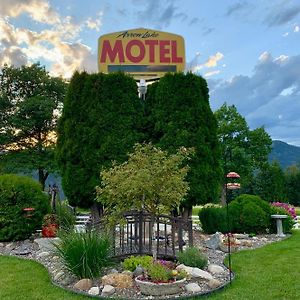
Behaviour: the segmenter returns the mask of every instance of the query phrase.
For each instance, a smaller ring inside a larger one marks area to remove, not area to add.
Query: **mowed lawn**
[[[236,299],[240,300],[255,299],[259,300],[266,299],[274,300],[279,299],[293,300],[300,299],[300,231],[294,231],[292,237],[280,242],[269,245],[252,251],[248,250],[232,255],[232,266],[235,273],[236,277],[232,284],[223,290],[204,298],[215,299],[228,299],[232,300]],[[0,256],[0,300],[37,300],[92,299],[89,297],[78,295],[63,290],[52,285],[46,269],[38,263],[32,261],[19,259],[12,257]],[[203,297],[196,297],[193,299],[203,299]]]

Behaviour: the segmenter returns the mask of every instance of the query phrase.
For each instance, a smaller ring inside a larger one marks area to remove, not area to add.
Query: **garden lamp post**
[[[230,237],[231,239],[230,226],[229,217],[228,202],[228,198],[227,196],[228,190],[235,190],[240,188],[240,184],[236,182],[235,181],[240,178],[240,175],[238,173],[234,172],[230,172],[226,174],[225,187],[226,210],[227,212],[227,233],[228,253],[229,271],[230,285],[232,280],[231,261],[231,242]]]

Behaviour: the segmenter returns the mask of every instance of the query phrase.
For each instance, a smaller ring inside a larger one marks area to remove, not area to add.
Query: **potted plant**
[[[187,275],[185,271],[178,271],[174,268],[177,266],[173,262],[162,260],[154,260],[145,270],[144,274],[139,276],[135,278],[135,281],[140,290],[142,294],[146,295],[159,296],[175,294],[182,292]]]
[[[42,236],[45,237],[55,237],[58,229],[58,219],[56,215],[54,214],[46,214],[43,219],[42,230]]]

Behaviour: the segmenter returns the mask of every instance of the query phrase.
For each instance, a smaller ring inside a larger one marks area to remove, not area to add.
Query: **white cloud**
[[[212,77],[210,76],[216,75],[220,73],[220,70],[213,70],[215,71],[211,71],[204,74],[204,77],[208,78],[206,77]]]
[[[300,122],[299,118],[300,104],[299,98],[300,92],[300,55],[296,56],[291,56],[281,55],[274,59],[269,52],[264,52],[260,56],[251,76],[238,75],[228,80],[219,80],[208,79],[208,83],[210,90],[210,98],[213,109],[218,109],[225,101],[230,105],[235,104],[238,110],[246,119],[251,128],[256,128],[264,125],[267,131],[272,137],[281,140],[300,144],[299,134],[300,128]]]
[[[102,27],[102,21],[103,13],[101,10],[97,15],[96,19],[94,21],[91,17],[87,19],[85,23],[88,28],[94,30],[96,30],[98,33],[100,30],[101,25]]]
[[[60,19],[58,13],[50,7],[49,1],[45,0],[1,0],[1,15],[5,15],[14,18],[24,13],[28,14],[33,20],[43,23],[50,24],[54,24],[59,23]]]
[[[224,57],[224,56],[221,52],[217,52],[217,53],[209,57],[207,61],[206,62],[201,64],[199,63],[198,63],[200,55],[200,54],[198,51],[195,56],[192,60],[192,61],[188,63],[187,70],[193,72],[193,73],[197,73],[198,72],[204,68],[213,68],[217,66],[218,65],[218,61],[222,60]]]
[[[71,16],[61,16],[52,9],[48,1],[42,0],[30,0],[24,1],[13,0],[9,1],[3,1],[0,14],[0,66],[6,63],[10,65],[18,66],[42,60],[50,64],[50,74],[66,77],[70,77],[75,70],[97,71],[97,61],[96,56],[89,47],[78,41],[79,34],[85,26],[90,29],[99,30],[101,25],[102,12],[98,12],[96,20],[89,19],[76,24]],[[46,29],[39,31],[30,30],[13,26],[10,22],[10,18],[17,17],[25,12],[33,20],[49,25]],[[2,16],[5,15],[10,17]]]
[[[299,25],[295,25],[294,30],[295,33],[298,33],[300,30],[300,29]]]

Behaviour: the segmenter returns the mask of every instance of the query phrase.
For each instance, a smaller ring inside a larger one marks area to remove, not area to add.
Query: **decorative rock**
[[[210,280],[213,279],[212,275],[209,273],[198,268],[193,268],[191,276],[194,278],[201,278],[206,280]]]
[[[22,245],[13,251],[15,253],[13,254],[20,255],[26,255],[31,253],[31,251],[30,246],[29,246],[25,244]]]
[[[89,295],[98,295],[100,291],[99,288],[100,287],[94,287],[90,288],[90,290],[88,292]]]
[[[75,289],[84,290],[89,290],[92,286],[92,280],[90,279],[82,279],[78,281],[74,286]]]
[[[186,266],[183,264],[182,264],[178,266],[177,265],[176,270],[181,271],[179,270],[184,270],[190,277],[195,278],[200,278],[204,279],[209,280],[213,278],[211,274],[198,268],[194,268],[187,266]]]
[[[210,281],[209,279],[208,286],[212,289],[214,289],[220,286],[221,284],[221,282],[219,280],[215,279],[211,279]]]
[[[185,288],[188,293],[196,293],[201,292],[201,287],[196,283],[190,283],[186,285]]]
[[[117,288],[127,288],[132,286],[133,285],[133,281],[131,276],[126,274],[118,273],[116,274],[109,274],[102,277],[102,284],[105,285],[109,285],[113,286]]]
[[[182,270],[186,272],[187,274],[191,276],[193,271],[193,268],[188,266],[183,265],[185,264],[181,264],[177,266],[176,269],[176,270],[180,271]]]
[[[223,266],[222,268],[221,266],[214,264],[210,264],[208,267],[208,271],[212,274],[220,274],[224,272]]]
[[[112,270],[109,270],[108,274],[115,274],[119,272],[115,269],[110,269]]]
[[[2,243],[0,243],[0,247],[4,247],[4,244]]]
[[[211,249],[215,250],[219,248],[219,245],[222,241],[222,234],[218,232],[217,232],[206,242],[206,246]]]
[[[37,255],[37,258],[42,258],[50,255],[50,253],[45,251],[40,253]]]
[[[128,270],[125,270],[121,273],[124,274],[125,274],[131,277],[133,277],[133,272],[132,272]]]
[[[58,242],[59,242],[60,239],[58,238],[38,238],[33,241],[38,244],[40,250],[43,251],[54,251],[55,249],[55,248],[54,244]]]
[[[62,271],[58,272],[54,277],[54,281],[56,281],[64,275],[64,272]]]
[[[253,245],[252,241],[250,240],[242,240],[241,243],[242,246],[252,247]]]
[[[133,276],[136,277],[141,275],[144,274],[144,270],[141,266],[137,266],[133,273]]]
[[[249,238],[249,235],[247,234],[234,234],[234,237],[237,239],[245,239]]]
[[[115,288],[113,286],[109,285],[105,285],[103,289],[102,290],[101,296],[109,296],[111,295],[115,292]]]

